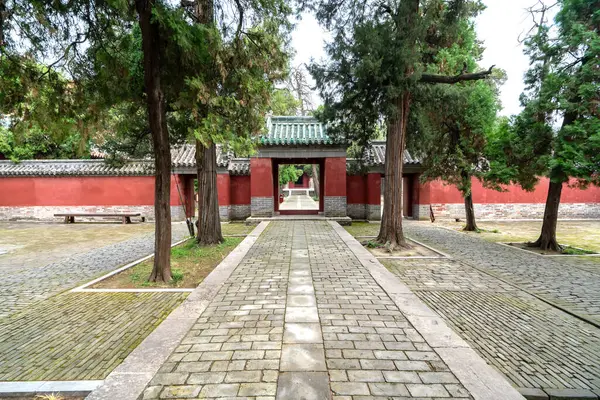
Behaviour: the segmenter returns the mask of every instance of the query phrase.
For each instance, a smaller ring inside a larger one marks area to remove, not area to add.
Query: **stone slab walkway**
[[[323,221],[288,221],[270,223],[222,285],[157,372],[147,377],[150,381],[141,397],[145,399],[180,398],[281,399],[429,399],[440,398],[502,400],[523,399],[500,375],[488,366],[434,314],[337,224]],[[144,379],[144,374],[132,375],[123,370],[111,380],[111,387],[98,390],[90,398],[107,399],[124,390],[128,384]],[[135,360],[124,362],[135,367],[143,361],[150,365],[159,348],[148,347],[147,353],[137,352]],[[149,343],[159,343],[161,339],[153,334],[148,339]],[[186,302],[183,306],[196,309],[201,306]],[[137,398],[137,392],[119,398]]]
[[[305,194],[300,195],[298,194],[294,194],[285,198],[285,199],[279,206],[279,210],[319,210],[319,203],[313,200],[312,198]]]

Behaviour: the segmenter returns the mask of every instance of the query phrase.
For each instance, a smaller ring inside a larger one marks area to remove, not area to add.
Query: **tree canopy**
[[[530,9],[536,24],[525,41],[526,51],[530,58],[530,68],[525,77],[526,90],[521,97],[523,111],[517,116],[500,124],[494,136],[493,149],[494,166],[490,178],[502,183],[516,182],[529,191],[533,189],[540,176],[548,176],[550,183],[541,236],[533,245],[544,249],[561,250],[556,238],[556,224],[562,186],[572,178],[581,186],[600,183],[600,72],[597,61],[600,57],[600,16],[598,12],[599,2],[586,0],[560,0],[555,6],[560,8],[553,22],[547,18],[548,8],[544,6]]]
[[[383,123],[386,128],[386,183],[384,193],[384,208],[381,229],[377,240],[390,248],[406,245],[402,229],[402,179],[403,153],[406,143],[412,106],[418,102],[426,84],[451,84],[482,79],[490,75],[493,70],[475,72],[476,65],[457,58],[453,66],[438,65],[445,53],[452,52],[459,40],[467,40],[460,35],[484,7],[481,1],[453,0],[405,0],[393,2],[383,1],[345,1],[323,0],[316,2],[317,18],[332,32],[333,40],[325,47],[330,60],[322,65],[312,63],[310,70],[324,99],[324,109],[320,116],[329,122],[328,133],[342,137],[363,147],[378,134],[378,127]]]

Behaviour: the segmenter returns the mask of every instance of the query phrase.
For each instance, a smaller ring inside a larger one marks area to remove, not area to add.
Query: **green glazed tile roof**
[[[312,145],[316,144],[327,145],[335,143],[327,136],[325,126],[313,117],[297,116],[272,116],[267,119],[267,134],[260,137],[259,143],[263,145]]]

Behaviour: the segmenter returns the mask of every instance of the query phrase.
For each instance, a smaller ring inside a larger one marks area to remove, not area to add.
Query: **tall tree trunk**
[[[554,169],[550,171],[549,177],[551,177],[547,198],[544,214],[543,223],[540,237],[534,242],[529,244],[530,247],[536,247],[542,250],[549,250],[562,252],[562,248],[559,244],[556,238],[556,231],[560,201],[563,183],[568,181],[568,177],[561,169]],[[570,111],[564,114],[561,130],[577,121],[578,116],[577,111]],[[571,101],[576,104],[581,98],[577,96]],[[589,61],[590,57],[584,57],[583,65]]]
[[[380,230],[379,234],[377,238],[377,242],[384,244],[392,251],[396,247],[408,247],[403,234],[402,221],[402,190],[403,168],[403,159],[406,137],[407,125],[411,101],[411,96],[409,92],[404,92],[396,101],[396,114],[392,120],[388,123],[388,129],[386,143],[385,181],[384,192],[384,207]]]
[[[463,230],[466,231],[478,231],[478,226],[477,228],[476,222],[473,202],[472,197],[472,193],[470,190],[468,195],[464,196],[465,207],[466,217],[466,225]]]
[[[561,252],[562,248],[559,244],[556,238],[556,231],[559,208],[563,182],[552,182],[551,180],[549,187],[545,208],[542,227],[540,237],[534,242],[529,244],[530,247],[536,247],[542,250],[548,250]]]
[[[5,45],[5,23],[7,11],[6,8],[6,4],[5,0],[0,0],[0,49],[2,49]]]
[[[198,182],[198,202],[199,200],[197,242],[202,245],[217,244],[223,241],[221,229],[218,200],[217,178],[216,145],[212,144],[207,148],[200,142],[196,140],[196,158]]]
[[[319,169],[318,164],[312,164],[312,172],[313,184],[316,198],[320,198],[320,186],[319,173],[320,173]]]
[[[160,35],[158,22],[152,21],[153,0],[136,0],[136,5],[142,37],[145,92],[146,92],[149,123],[152,136],[155,164],[155,252],[153,270],[148,280],[166,282],[171,280],[170,252],[171,238],[170,185],[171,172],[170,174],[171,160],[168,129],[166,123],[166,114],[163,93],[161,88],[160,73]]]
[[[218,200],[217,177],[216,144],[211,143],[209,147],[205,147],[197,138],[196,143],[196,159],[198,182],[198,223],[197,242],[202,245],[214,244],[223,242],[223,238],[221,230],[220,218]],[[197,0],[194,12],[199,24],[210,25],[214,24],[214,5],[213,0]]]

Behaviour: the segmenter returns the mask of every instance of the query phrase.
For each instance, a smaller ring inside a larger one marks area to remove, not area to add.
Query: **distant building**
[[[334,142],[326,133],[325,127],[312,117],[270,117],[267,122],[268,133],[258,139],[258,152],[250,158],[240,158],[219,149],[217,161],[218,167],[218,198],[221,217],[226,220],[240,220],[250,216],[268,217],[289,211],[279,209],[277,172],[279,164],[319,164],[320,178],[319,210],[306,211],[330,217],[377,220],[381,218],[382,187],[386,182],[384,174],[385,156],[385,142],[373,142],[361,173],[353,173],[355,160],[347,160],[345,146]],[[111,167],[102,160],[29,160],[18,163],[4,160],[0,162],[0,220],[55,220],[53,213],[70,212],[139,212],[151,219],[153,215],[154,191],[153,162],[149,160],[133,160],[120,167]],[[421,183],[419,179],[421,170],[420,162],[404,152],[403,207],[405,216],[420,219],[428,219],[431,208],[437,218],[464,218],[464,203],[460,192],[454,187],[439,181]],[[515,186],[509,186],[504,193],[484,188],[477,180],[473,180],[473,194],[477,218],[497,219],[542,218],[548,185],[548,179],[542,179],[534,192],[526,192]],[[171,208],[174,221],[195,215],[194,180],[196,176],[195,145],[185,145],[172,150]],[[600,188],[592,187],[585,190],[564,186],[559,216],[563,218],[600,218]],[[308,178],[292,185],[308,185]]]

